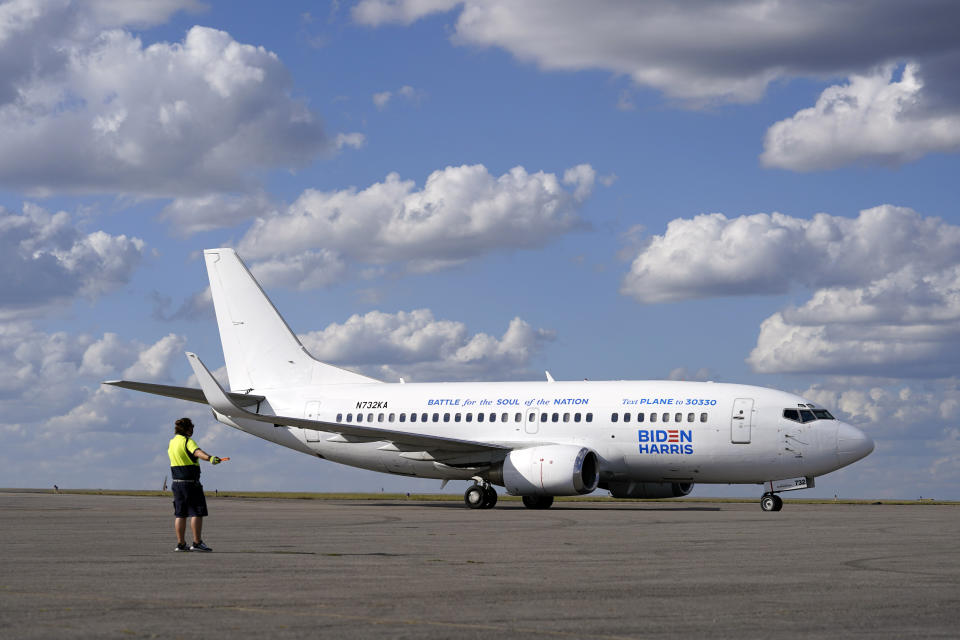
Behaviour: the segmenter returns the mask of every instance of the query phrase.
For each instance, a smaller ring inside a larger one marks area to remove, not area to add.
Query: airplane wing
[[[208,404],[202,389],[123,380],[112,380],[101,383],[124,388],[199,403]],[[229,392],[228,395],[235,404],[241,407],[256,405],[265,400],[265,396]]]
[[[346,424],[275,415],[263,415],[245,410],[237,405],[229,394],[224,390],[197,356],[190,352],[186,354],[200,384],[207,403],[217,412],[229,417],[302,428],[336,434],[330,441],[351,442],[385,442],[384,450],[399,451],[400,456],[415,460],[431,460],[453,465],[488,464],[503,458],[513,448],[509,446],[415,433],[351,424]]]

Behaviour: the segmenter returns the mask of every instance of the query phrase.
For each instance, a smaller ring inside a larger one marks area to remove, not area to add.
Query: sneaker
[[[194,542],[190,550],[193,551],[200,551],[209,552],[213,550],[206,545],[202,540],[198,542]]]
[[[176,552],[188,552],[192,550],[185,544],[187,543],[178,543],[174,550]]]

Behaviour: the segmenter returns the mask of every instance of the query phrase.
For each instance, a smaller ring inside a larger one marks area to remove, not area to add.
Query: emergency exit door
[[[751,439],[752,416],[754,400],[746,398],[739,398],[734,401],[731,422],[731,443],[750,443]]]

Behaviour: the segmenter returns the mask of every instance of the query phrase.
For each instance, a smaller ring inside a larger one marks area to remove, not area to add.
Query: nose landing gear
[[[481,480],[467,488],[464,497],[464,501],[467,506],[472,509],[490,509],[496,504],[498,497],[496,491],[490,483]]]
[[[763,511],[780,511],[783,506],[783,501],[778,495],[768,492],[763,495],[760,502],[760,505]]]

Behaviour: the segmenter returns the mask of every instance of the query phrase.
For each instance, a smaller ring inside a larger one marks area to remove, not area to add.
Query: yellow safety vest
[[[170,461],[172,478],[179,480],[198,480],[200,476],[199,458],[193,454],[199,447],[193,439],[178,434],[171,439],[168,448],[168,454]]]

